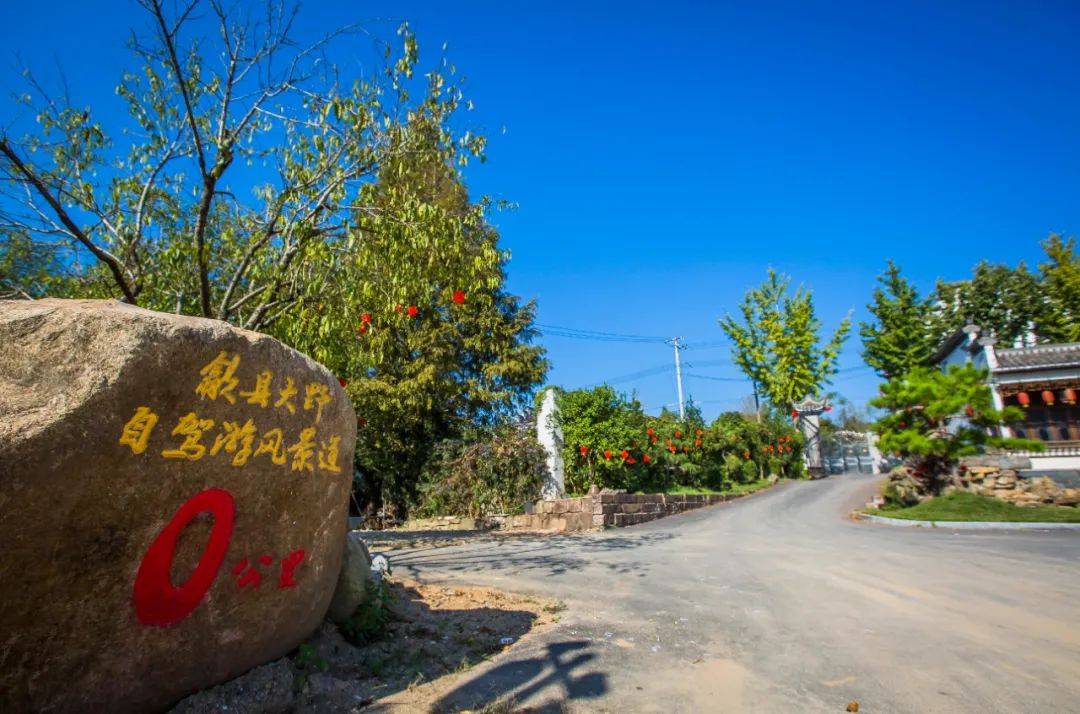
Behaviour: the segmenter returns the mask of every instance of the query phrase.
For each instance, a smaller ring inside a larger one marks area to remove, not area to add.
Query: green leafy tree
[[[1075,251],[1075,238],[1064,239],[1056,234],[1052,234],[1042,245],[1048,258],[1047,262],[1039,264],[1041,280],[1050,308],[1051,320],[1044,330],[1048,339],[1055,342],[1080,342],[1080,258]]]
[[[839,352],[851,326],[850,317],[845,317],[827,342],[821,344],[820,334],[822,325],[815,312],[811,291],[801,288],[789,294],[790,278],[769,268],[767,280],[762,285],[747,292],[740,306],[741,320],[729,314],[720,320],[721,327],[734,344],[733,356],[736,363],[774,407],[784,410],[805,397],[818,395],[836,371]]]
[[[1033,334],[1035,339],[1045,339],[1045,326],[1054,321],[1037,276],[1029,271],[1022,261],[1016,268],[982,261],[974,267],[971,280],[956,282],[938,281],[933,297],[934,307],[931,322],[931,335],[935,344],[939,344],[968,323],[979,325],[985,335],[992,335],[1004,346],[1030,342]]]
[[[936,346],[929,332],[929,307],[926,301],[920,298],[915,287],[901,275],[899,267],[889,260],[886,271],[878,279],[880,285],[874,289],[873,301],[868,307],[875,319],[871,322],[863,322],[860,326],[860,334],[864,347],[863,360],[885,379],[901,377],[916,366],[925,366]]]
[[[913,467],[915,477],[929,493],[936,493],[944,483],[943,479],[960,457],[978,453],[986,447],[1041,450],[1039,442],[999,436],[1001,424],[1019,421],[1022,417],[1021,409],[1009,406],[1000,411],[994,409],[986,371],[969,365],[951,365],[947,372],[928,367],[918,367],[881,385],[879,394],[870,404],[886,412],[874,426],[881,450],[907,459]]]
[[[354,228],[361,216],[367,231],[393,231],[415,242],[444,228],[445,215],[428,210],[422,201],[380,200],[379,179],[409,151],[442,152],[453,167],[483,155],[484,138],[451,128],[451,118],[464,103],[447,67],[415,77],[419,51],[415,37],[403,25],[397,48],[382,42],[384,66],[346,83],[324,54],[330,47],[369,38],[359,27],[341,28],[305,45],[294,34],[295,7],[270,3],[261,11],[227,10],[220,2],[195,2],[174,8],[158,0],[139,0],[150,28],[130,40],[135,66],[124,74],[115,92],[127,106],[128,119],[106,128],[89,108],[49,94],[32,78],[23,99],[37,120],[37,128],[21,137],[0,131],[0,220],[40,244],[64,248],[64,265],[85,265],[64,295],[117,298],[150,308],[213,317],[262,332],[305,309],[326,309],[322,288],[335,283],[336,271],[361,244]],[[483,279],[499,258],[489,255],[479,260],[465,289]]]

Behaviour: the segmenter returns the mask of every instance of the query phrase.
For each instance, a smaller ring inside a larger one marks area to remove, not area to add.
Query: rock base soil
[[[208,714],[226,711],[233,712],[332,713],[360,711],[368,707],[382,711],[428,711],[456,674],[503,651],[528,634],[557,620],[557,602],[503,592],[494,588],[428,585],[413,581],[389,581],[388,623],[384,637],[366,644],[351,644],[336,625],[327,622],[293,655],[255,669],[238,678],[185,699],[172,710],[173,714]]]

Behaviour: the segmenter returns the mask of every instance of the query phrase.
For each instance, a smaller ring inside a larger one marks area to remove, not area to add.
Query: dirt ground
[[[172,712],[179,714],[208,714],[212,712],[275,712],[304,714],[370,711],[430,712],[432,703],[457,679],[453,676],[509,648],[529,634],[558,620],[559,602],[508,593],[488,587],[447,587],[394,579],[389,583],[388,616],[385,634],[374,641],[359,645],[349,642],[334,624],[327,622],[292,655],[257,668],[236,679],[182,700]]]

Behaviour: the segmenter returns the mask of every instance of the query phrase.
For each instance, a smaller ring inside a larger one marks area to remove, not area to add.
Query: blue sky
[[[347,22],[364,21],[383,35],[408,18],[421,39],[421,63],[435,63],[444,40],[476,106],[469,121],[491,137],[488,164],[469,170],[470,188],[514,201],[518,209],[494,217],[512,254],[510,289],[539,303],[539,323],[582,329],[684,338],[708,346],[684,353],[694,375],[737,377],[716,322],[771,265],[811,288],[829,330],[849,311],[863,319],[874,279],[891,257],[925,290],[938,278],[961,279],[978,259],[1037,262],[1047,232],[1080,233],[1080,6],[1070,2],[886,3],[547,3],[309,2],[301,14],[301,31],[313,34]],[[18,89],[16,54],[42,78],[63,66],[74,96],[109,118],[113,86],[129,58],[123,44],[129,27],[145,23],[134,3],[123,0],[4,4],[0,9],[0,89]],[[671,362],[671,350],[661,344],[594,342],[547,336],[552,382],[574,388]],[[735,405],[749,390],[741,383],[687,377],[686,388],[710,416]],[[673,374],[663,372],[617,386],[636,390],[650,409],[675,402]],[[834,388],[860,404],[875,392],[874,376],[853,370],[842,375]],[[846,369],[860,366],[858,337],[852,337],[841,361]],[[347,72],[362,60],[347,51],[335,58]]]

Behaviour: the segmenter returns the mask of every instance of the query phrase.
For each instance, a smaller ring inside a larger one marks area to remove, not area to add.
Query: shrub
[[[646,415],[639,402],[606,386],[559,393],[560,422],[563,430],[567,491],[582,494],[590,484],[633,491],[663,491],[676,486],[721,489],[732,484],[750,482],[772,473],[789,477],[802,476],[801,436],[784,419],[770,418],[759,423],[734,412],[722,414],[710,425],[706,425],[696,409],[690,409],[683,421],[666,409],[656,416]]]
[[[530,423],[501,426],[471,434],[465,439],[444,441],[437,445],[434,456],[427,462],[422,474],[418,500],[413,511],[418,516],[451,515],[482,517],[487,515],[520,512],[525,502],[538,499],[546,467],[546,454],[536,439]]]
[[[879,446],[882,450],[904,458],[910,466],[910,474],[924,493],[937,494],[946,482],[945,476],[951,471],[960,457],[978,453],[987,447],[1041,450],[1043,445],[1035,441],[1001,437],[998,430],[1001,424],[1021,420],[1022,411],[1012,406],[1000,411],[994,409],[990,389],[986,384],[987,372],[969,365],[951,365],[947,371],[926,367],[912,369],[902,377],[895,378],[881,385],[879,396],[871,401],[871,405],[888,411],[873,427],[880,436]]]

